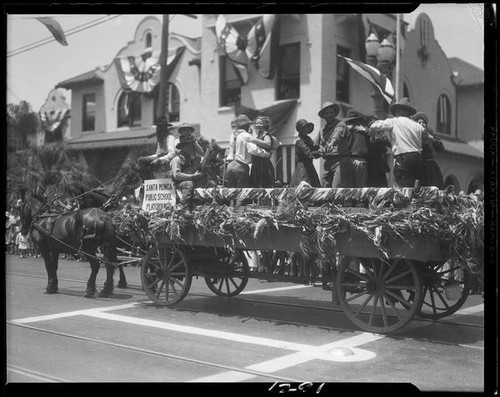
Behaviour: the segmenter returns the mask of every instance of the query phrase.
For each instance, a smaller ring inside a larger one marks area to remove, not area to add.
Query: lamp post
[[[386,39],[384,39],[381,44],[375,33],[371,33],[365,41],[365,46],[367,58],[367,63],[372,66],[377,68],[385,77],[390,78],[394,64],[395,56],[394,45]],[[380,119],[386,118],[388,113],[389,108],[387,103],[381,94],[375,88],[372,96],[375,106],[375,115]]]

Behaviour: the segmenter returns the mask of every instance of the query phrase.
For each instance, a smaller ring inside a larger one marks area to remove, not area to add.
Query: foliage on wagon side
[[[399,189],[386,188],[342,189],[317,189],[302,185],[296,188],[278,189],[196,189],[197,205],[194,212],[188,214],[176,207],[171,207],[163,212],[147,213],[138,207],[129,205],[116,214],[114,220],[119,233],[135,234],[153,243],[161,233],[174,241],[184,241],[186,231],[195,229],[199,236],[214,235],[223,239],[229,247],[239,242],[255,240],[266,231],[289,227],[301,228],[302,234],[299,249],[305,254],[317,253],[326,258],[337,251],[337,238],[341,235],[347,235],[355,239],[359,237],[370,240],[376,247],[381,257],[391,258],[391,250],[387,242],[392,239],[400,239],[411,244],[416,237],[438,242],[449,252],[449,258],[471,266],[478,264],[475,255],[483,248],[484,230],[484,208],[482,203],[472,196],[458,196],[450,189],[440,190],[430,187]],[[255,202],[237,211],[226,203],[243,194],[248,201]],[[345,206],[348,201],[352,203],[364,203],[364,208],[353,210]],[[257,204],[266,201],[272,204],[263,208]]]

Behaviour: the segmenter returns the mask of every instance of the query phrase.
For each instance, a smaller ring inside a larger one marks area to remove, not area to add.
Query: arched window
[[[451,107],[449,98],[443,94],[439,96],[437,104],[437,118],[436,116],[437,123],[436,128],[437,132],[447,134],[451,134]]]
[[[428,45],[428,21],[424,18],[423,17],[420,21],[420,41],[421,47],[427,47]]]
[[[148,32],[145,37],[145,48],[149,48],[152,47],[152,34],[149,32]]]
[[[127,127],[141,126],[141,97],[139,93],[130,92],[130,93],[123,92],[120,96],[118,101],[117,124],[118,127],[129,126]]]
[[[168,87],[168,95],[169,101],[167,109],[168,109],[168,116],[169,122],[176,122],[180,121],[180,96],[179,91],[175,85],[169,82]],[[157,121],[159,87],[155,87],[154,100],[154,120]]]

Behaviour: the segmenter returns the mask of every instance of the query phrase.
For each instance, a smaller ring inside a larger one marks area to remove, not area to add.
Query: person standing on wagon
[[[368,165],[367,163],[369,146],[369,141],[368,128],[365,126],[366,122],[366,116],[351,108],[347,113],[347,117],[344,121],[350,131],[349,138],[349,148],[353,166],[353,187],[358,188],[368,187]]]
[[[433,151],[440,152],[444,152],[444,146],[439,137],[431,132],[428,127],[429,120],[426,114],[418,111],[412,118],[414,120],[424,127],[429,135],[430,142],[423,144],[422,150],[423,170],[422,181],[421,186],[437,186],[440,190],[444,189],[444,183],[443,176],[439,167],[439,166],[433,158]]]
[[[382,139],[381,135],[388,136],[391,146],[394,159],[394,166],[393,173],[395,185],[400,188],[407,187],[414,187],[417,180],[422,182],[423,172],[423,168],[421,152],[423,144],[428,143],[428,134],[422,126],[410,117],[416,113],[416,109],[412,107],[408,98],[404,97],[390,107],[391,112],[394,117],[376,121],[371,124],[370,131],[371,141]]]
[[[270,158],[273,147],[273,138],[270,132],[271,121],[268,116],[259,116],[255,119],[254,126],[254,132],[249,142],[254,144],[265,151],[263,155],[252,155],[252,166],[250,176],[252,187],[257,188],[273,188],[275,179],[275,170]]]
[[[321,157],[319,151],[319,146],[314,144],[313,140],[308,136],[314,131],[314,124],[304,119],[301,119],[296,122],[296,131],[298,132],[299,136],[295,143],[295,168],[290,185],[292,187],[298,186],[303,180],[313,187],[320,187],[320,181],[312,160]]]
[[[322,108],[317,114],[327,122],[320,132],[318,138],[319,150],[322,156],[325,160],[324,165],[325,172],[321,179],[321,183],[322,187],[331,187],[335,188],[346,187],[352,187],[353,183],[353,169],[348,146],[348,137],[349,131],[346,124],[336,118],[340,110],[339,105],[329,102],[325,102]]]

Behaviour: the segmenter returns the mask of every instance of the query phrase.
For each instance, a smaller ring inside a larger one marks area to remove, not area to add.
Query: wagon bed
[[[450,193],[433,188],[415,189],[319,189],[303,187],[300,189],[196,189],[198,211],[183,218],[176,208],[163,215],[163,224],[156,222],[154,231],[149,230],[154,242],[142,261],[141,278],[144,290],[157,305],[173,306],[187,295],[193,277],[203,277],[210,290],[221,297],[232,297],[243,291],[250,277],[298,282],[320,281],[333,285],[333,301],[340,306],[352,322],[365,331],[386,333],[396,331],[405,325],[416,315],[438,318],[452,313],[462,306],[469,293],[472,280],[471,268],[455,260],[453,238],[449,241],[430,237],[428,231],[413,231],[409,234],[388,233],[379,225],[363,229],[363,220],[369,220],[373,213],[391,214],[387,207],[414,208],[408,211],[409,217],[426,202],[439,202],[438,206],[448,206],[448,211],[458,205],[480,211],[482,207],[467,199],[460,200]],[[283,276],[264,272],[251,272],[249,263],[258,253],[262,256],[288,252],[287,261],[302,261],[301,267],[312,257],[321,258],[321,264],[314,275],[311,267],[307,274]],[[302,207],[315,207],[311,217],[318,222],[315,227],[307,224],[307,216],[300,221],[284,220],[278,209],[275,220],[268,210],[292,197],[299,200]],[[354,227],[340,227],[315,236],[328,242],[304,253],[305,240],[319,229],[342,223],[345,218],[362,222]],[[251,206],[235,211],[224,204],[242,194],[248,199],[268,206]],[[254,232],[238,233],[235,229],[252,217],[257,217]],[[213,215],[214,211],[223,211],[220,222]],[[343,207],[347,202],[357,207]],[[332,223],[321,223],[331,217]],[[184,225],[179,225],[179,219],[184,219]],[[263,214],[257,223],[259,211]],[[144,237],[135,236],[144,243]]]

